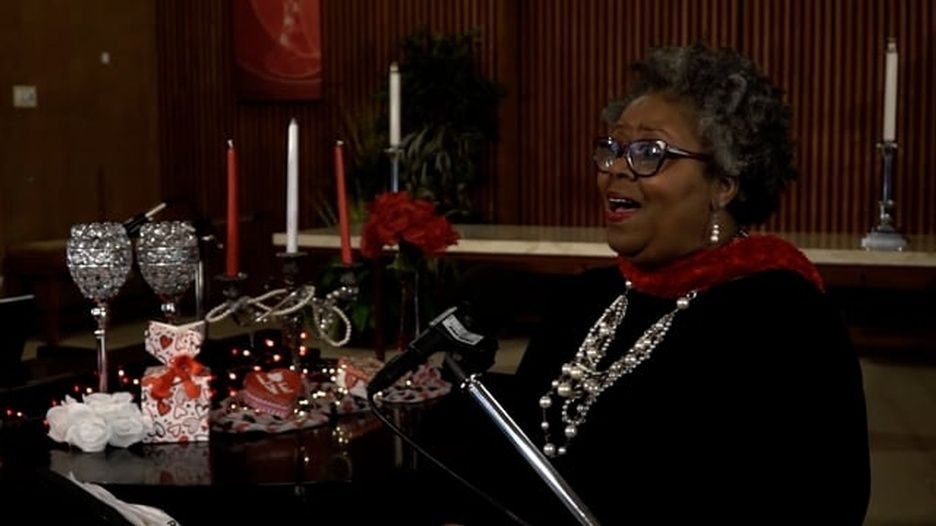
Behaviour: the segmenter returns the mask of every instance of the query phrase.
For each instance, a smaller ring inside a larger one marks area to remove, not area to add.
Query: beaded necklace
[[[618,265],[626,280],[626,290],[611,303],[591,328],[572,360],[562,365],[560,375],[552,382],[551,387],[538,401],[544,415],[540,426],[545,435],[544,453],[551,457],[565,455],[571,439],[575,437],[601,394],[648,359],[667,334],[677,313],[687,308],[696,295],[715,285],[759,272],[781,269],[796,272],[823,291],[822,281],[815,267],[796,247],[778,237],[762,235],[744,235],[718,247],[695,252],[662,268],[648,271],[637,267],[624,258],[619,258]],[[632,288],[653,296],[676,300],[676,307],[648,328],[637,341],[622,357],[603,369],[599,366],[627,312],[629,292]],[[555,405],[560,405],[563,443],[552,442],[547,412]]]
[[[543,415],[541,426],[545,436],[544,454],[551,457],[564,455],[572,439],[577,435],[579,427],[585,423],[590,410],[601,394],[622,377],[634,371],[639,365],[650,357],[653,351],[663,340],[669,330],[676,313],[687,308],[697,293],[693,291],[676,300],[676,308],[662,317],[647,329],[631,348],[620,358],[602,370],[598,367],[627,313],[628,301],[627,293],[632,287],[632,283],[627,280],[625,292],[616,298],[593,325],[572,360],[562,365],[560,376],[552,381],[550,390],[540,398],[539,402]],[[561,402],[561,420],[565,426],[563,430],[564,444],[558,445],[551,440],[548,410],[553,407],[554,399]]]

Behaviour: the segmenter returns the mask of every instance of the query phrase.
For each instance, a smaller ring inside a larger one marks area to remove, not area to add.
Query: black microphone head
[[[498,346],[497,340],[492,336],[478,332],[477,319],[470,313],[471,309],[464,305],[448,309],[431,321],[426,329],[422,332],[410,343],[405,351],[387,362],[383,368],[374,375],[368,386],[368,394],[374,394],[389,386],[407,372],[414,369],[434,354],[442,352],[447,353],[467,371],[472,373],[485,371],[494,364],[494,359]]]
[[[494,365],[496,353],[498,349],[498,342],[494,334],[504,319],[499,313],[493,313],[474,307],[470,302],[465,301],[455,308],[450,315],[440,320],[437,326],[448,342],[448,355],[467,374],[484,372]]]

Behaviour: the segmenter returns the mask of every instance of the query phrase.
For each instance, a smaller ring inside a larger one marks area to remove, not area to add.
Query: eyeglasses
[[[665,159],[673,157],[694,159],[706,162],[712,158],[708,155],[692,152],[670,145],[663,140],[641,139],[622,144],[612,137],[601,137],[596,140],[593,159],[599,171],[609,171],[622,156],[626,161],[634,180],[638,177],[651,177],[658,173]]]

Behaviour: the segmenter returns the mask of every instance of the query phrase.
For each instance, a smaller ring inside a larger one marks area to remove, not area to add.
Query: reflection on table
[[[373,415],[346,417],[332,425],[272,435],[256,433],[245,435],[212,434],[210,442],[153,444],[135,446],[128,449],[112,448],[100,453],[84,453],[78,450],[56,447],[50,451],[50,469],[64,476],[73,473],[79,480],[107,485],[180,486],[313,484],[324,481],[350,481],[354,477],[379,477],[394,469],[404,468],[404,459],[393,457],[394,442],[399,439],[389,433]],[[395,412],[412,412],[416,409],[396,408]]]
[[[87,512],[63,478],[73,474],[77,480],[101,485],[125,502],[159,507],[184,524],[207,524],[219,521],[240,524],[256,522],[258,518],[295,519],[333,524],[337,521],[356,524],[383,520],[397,522],[412,517],[416,523],[434,523],[447,512],[442,506],[427,506],[422,502],[436,491],[449,495],[463,491],[452,481],[422,468],[414,453],[372,414],[345,416],[319,427],[270,435],[260,433],[238,434],[212,433],[209,443],[135,445],[125,449],[112,447],[101,453],[85,453],[48,440],[40,422],[32,422],[17,430],[0,428],[0,490],[14,501],[22,501],[32,507],[48,502],[74,510],[41,509],[40,517],[59,518],[63,513],[81,524],[101,524],[82,514]],[[422,416],[440,401],[386,408],[390,417],[410,435],[419,436]],[[25,453],[25,444],[30,444],[31,453]]]

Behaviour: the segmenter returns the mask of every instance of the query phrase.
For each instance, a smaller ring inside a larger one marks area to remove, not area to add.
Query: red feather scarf
[[[764,271],[785,269],[798,273],[813,284],[821,291],[824,287],[820,276],[814,265],[796,247],[781,239],[773,236],[759,235],[737,238],[722,246],[697,251],[668,265],[650,270],[641,269],[622,257],[618,257],[618,265],[624,277],[632,282],[633,288],[650,295],[673,299],[680,297],[691,291],[703,291],[713,286]]]

